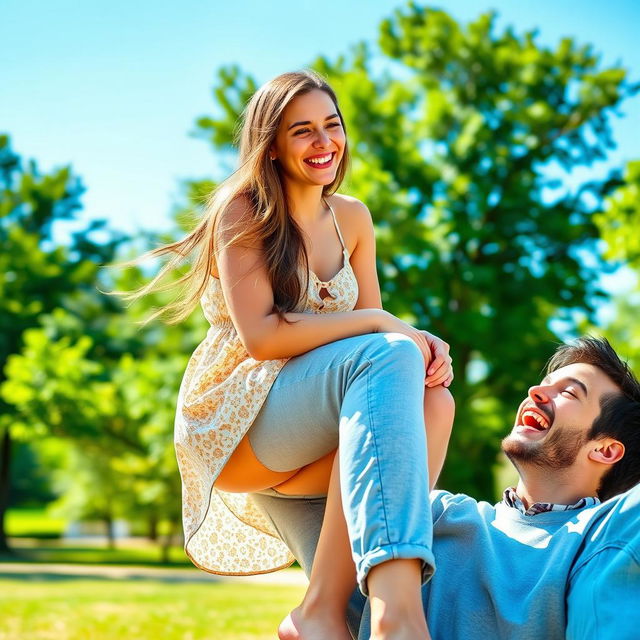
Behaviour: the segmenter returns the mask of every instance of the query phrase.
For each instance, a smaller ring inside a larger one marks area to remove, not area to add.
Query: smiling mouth
[[[537,408],[531,407],[527,407],[522,413],[519,421],[520,425],[542,432],[546,431],[550,428],[551,423],[547,415]]]
[[[336,152],[331,152],[321,156],[316,156],[309,158],[304,159],[304,162],[310,166],[317,169],[323,169],[329,167],[332,163]]]

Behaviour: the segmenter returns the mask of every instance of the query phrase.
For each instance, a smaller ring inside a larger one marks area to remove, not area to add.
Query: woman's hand
[[[377,326],[376,332],[393,333],[399,333],[410,337],[417,345],[422,353],[425,363],[425,372],[433,359],[432,351],[427,338],[427,333],[419,330],[386,311],[380,310],[380,319]]]
[[[382,311],[380,320],[377,328],[377,332],[392,332],[404,334],[413,339],[422,352],[425,362],[425,368],[426,374],[425,385],[431,387],[441,384],[448,387],[453,379],[452,361],[449,355],[449,345],[438,337],[426,331],[417,329],[386,311]]]
[[[425,335],[431,350],[433,359],[427,371],[427,377],[425,383],[428,387],[433,387],[441,384],[445,387],[449,387],[454,376],[452,366],[452,360],[449,354],[450,345],[439,338],[425,330],[420,332]]]

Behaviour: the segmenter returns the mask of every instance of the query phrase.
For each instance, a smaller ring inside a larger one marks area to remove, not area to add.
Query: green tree
[[[4,429],[3,470],[8,478],[0,487],[8,496],[12,439],[17,438],[24,442],[54,436],[68,442],[67,472],[85,480],[65,492],[68,512],[80,517],[98,517],[105,521],[109,535],[114,515],[147,521],[149,535],[156,540],[160,521],[167,521],[170,533],[177,531],[180,511],[179,480],[172,442],[173,415],[179,382],[188,356],[205,332],[203,317],[196,314],[178,329],[157,324],[141,329],[138,324],[152,307],[168,301],[153,295],[127,310],[117,298],[101,295],[101,290],[132,290],[141,284],[145,277],[141,269],[101,270],[100,265],[112,262],[125,237],[110,231],[102,244],[93,241],[91,234],[105,227],[95,222],[83,231],[75,233],[67,246],[54,245],[50,231],[57,220],[73,219],[83,187],[67,168],[54,178],[40,175],[33,161],[26,170],[17,155],[11,152],[8,139],[3,137],[4,179],[0,225],[3,275],[2,290],[3,347],[0,384],[1,425]],[[143,233],[127,246],[128,254],[139,254],[152,243],[171,239]],[[163,540],[163,555],[166,559],[172,535]],[[106,485],[114,487],[109,496],[99,491]]]
[[[68,442],[70,452],[65,469],[66,481],[61,501],[68,516],[97,518],[104,521],[111,545],[113,545],[112,525],[116,516],[157,523],[160,518],[167,520],[174,532],[178,527],[180,513],[180,486],[171,435],[177,387],[185,362],[185,354],[176,351],[169,357],[150,350],[142,360],[125,353],[117,362],[99,361],[91,357],[92,340],[88,336],[51,338],[44,328],[25,331],[22,353],[11,356],[6,367],[7,379],[1,389],[4,399],[15,406],[22,421],[13,424],[17,437],[59,437]],[[164,549],[165,559],[170,540],[165,540]]]
[[[593,48],[564,37],[555,47],[541,46],[534,31],[518,34],[511,27],[498,32],[494,13],[484,14],[468,24],[460,24],[447,13],[411,2],[381,23],[378,49],[362,44],[333,60],[321,56],[311,66],[325,75],[338,93],[352,144],[353,164],[346,191],[362,199],[371,209],[377,230],[378,268],[385,308],[422,328],[428,328],[451,342],[457,377],[453,385],[458,414],[442,485],[492,498],[492,474],[500,439],[530,382],[538,377],[558,338],[550,328],[550,319],[559,318],[574,326],[576,309],[591,317],[605,294],[598,286],[597,275],[608,266],[600,252],[594,214],[620,178],[616,174],[583,182],[574,189],[563,188],[562,179],[575,169],[605,158],[614,145],[609,122],[622,102],[637,91],[622,67],[602,67]],[[232,125],[258,82],[238,67],[221,68],[214,92],[219,115],[200,117],[197,122],[198,134],[226,154],[233,148]]]
[[[27,440],[35,436],[60,438],[68,444],[69,452],[63,473],[58,473],[56,485],[62,494],[56,505],[69,517],[102,519],[113,545],[112,526],[115,516],[146,524],[149,537],[159,541],[158,526],[164,522],[169,532],[162,540],[163,560],[167,560],[169,547],[180,526],[180,485],[172,438],[176,396],[188,356],[206,333],[206,323],[202,314],[195,313],[178,327],[154,323],[141,328],[141,322],[155,308],[167,303],[171,294],[153,294],[132,306],[125,307],[117,298],[77,293],[65,306],[39,317],[40,328],[25,332],[21,353],[11,356],[5,369],[7,379],[0,389],[7,402],[14,406],[21,421],[13,426],[16,437]],[[149,276],[140,268],[119,268],[101,269],[93,291],[134,290]],[[170,237],[159,238],[152,234],[141,234],[118,260],[140,253],[150,244],[169,241]],[[111,488],[108,494],[100,491],[107,485]]]
[[[94,241],[94,233],[104,229],[103,222],[93,221],[73,234],[67,246],[58,246],[53,242],[52,233],[56,221],[73,220],[81,207],[80,200],[84,187],[68,166],[57,169],[48,174],[41,174],[35,161],[24,162],[12,151],[8,135],[0,135],[0,385],[5,379],[5,366],[9,355],[21,352],[23,331],[38,325],[41,315],[85,297],[95,296],[95,277],[99,264],[110,261],[121,238],[109,237],[104,241]],[[3,518],[8,504],[11,459],[12,425],[19,418],[13,406],[0,399],[0,552],[8,549]]]
[[[627,362],[636,375],[640,377],[640,325],[636,322],[640,311],[640,289],[636,286],[635,290],[622,296],[617,297],[614,301],[614,312],[611,319],[601,327],[592,326],[586,330],[603,335],[609,340],[614,348]]]
[[[628,163],[626,167],[623,181],[605,201],[603,211],[596,216],[595,220],[601,231],[602,237],[607,246],[606,255],[611,259],[627,263],[637,271],[640,271],[640,159]]]
[[[608,321],[601,327],[585,324],[584,331],[602,334],[609,339],[614,348],[625,358],[636,375],[640,375],[640,325],[637,321],[640,311],[640,237],[638,231],[640,227],[640,161],[636,160],[628,163],[626,167],[623,181],[604,202],[603,211],[595,217],[596,223],[599,227],[606,245],[605,255],[625,266],[636,278],[635,284],[629,283],[629,291],[617,295],[613,302],[612,312]]]

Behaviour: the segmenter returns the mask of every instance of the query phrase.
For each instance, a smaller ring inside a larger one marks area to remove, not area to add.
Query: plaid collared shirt
[[[508,506],[518,509],[522,514],[531,516],[552,511],[562,511],[579,509],[600,504],[600,500],[596,497],[585,497],[580,499],[575,503],[571,505],[567,505],[539,502],[535,503],[526,509],[522,501],[517,495],[514,487],[508,487],[503,494],[503,502]]]

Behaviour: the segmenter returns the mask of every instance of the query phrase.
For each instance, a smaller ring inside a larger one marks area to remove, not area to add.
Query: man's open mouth
[[[551,425],[551,422],[549,418],[546,414],[536,407],[528,406],[522,412],[520,420],[521,425],[540,431],[547,431]]]

